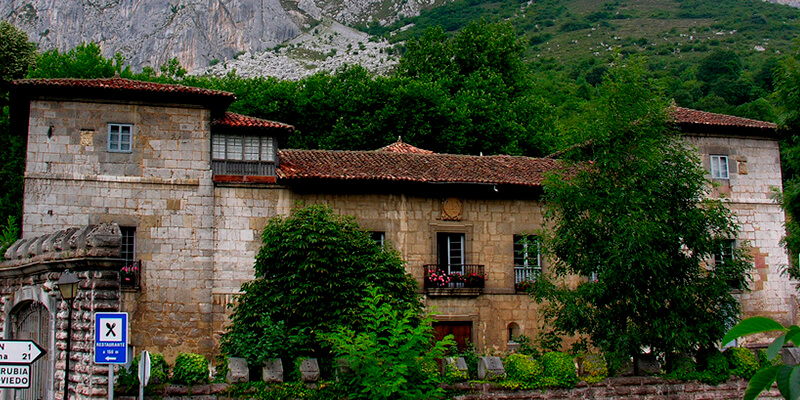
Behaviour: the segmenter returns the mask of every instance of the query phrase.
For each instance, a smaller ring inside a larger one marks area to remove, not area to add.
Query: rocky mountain
[[[198,72],[220,61],[231,60],[246,53],[256,55],[299,36],[304,32],[326,32],[331,35],[337,31],[341,37],[347,29],[339,24],[351,25],[370,22],[391,23],[401,16],[416,15],[423,6],[435,0],[385,1],[381,0],[98,0],[5,0],[0,3],[0,17],[27,32],[30,38],[42,51],[51,49],[68,50],[83,42],[92,41],[99,44],[108,58],[119,51],[136,70],[148,65],[156,68],[175,56],[190,72]],[[338,61],[347,55],[356,56],[345,47],[328,54]],[[325,36],[314,35],[321,46]],[[358,36],[357,31],[351,31],[346,37]],[[356,42],[366,43],[366,38],[362,38]]]

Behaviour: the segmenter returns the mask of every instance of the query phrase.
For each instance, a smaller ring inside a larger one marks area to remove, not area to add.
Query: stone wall
[[[748,381],[736,378],[716,386],[695,382],[673,381],[655,377],[622,377],[618,378],[609,378],[597,384],[589,385],[580,381],[576,388],[568,389],[549,388],[545,390],[511,391],[496,390],[492,384],[471,384],[467,383],[455,385],[454,389],[473,392],[452,397],[456,400],[531,400],[535,399],[548,400],[588,399],[619,400],[718,400],[739,399],[743,397]],[[759,399],[783,399],[776,387],[769,391],[762,394]]]
[[[68,227],[114,221],[123,226],[136,227],[136,258],[142,260],[142,288],[140,292],[124,293],[121,309],[130,313],[133,344],[134,348],[162,352],[170,359],[183,350],[211,355],[216,349],[211,326],[214,238],[214,192],[210,162],[210,111],[189,107],[37,100],[31,102],[25,188],[23,231],[26,238],[49,233]],[[133,151],[129,153],[108,152],[108,122],[133,124]]]
[[[704,167],[709,170],[709,155],[727,155],[729,164],[729,179],[713,181],[717,186],[712,189],[712,196],[724,200],[736,214],[741,227],[736,246],[749,246],[755,267],[751,275],[751,291],[740,294],[743,311],[746,316],[760,315],[773,318],[786,325],[798,323],[796,292],[794,285],[781,271],[789,262],[785,249],[779,243],[784,234],[785,213],[773,200],[774,190],[782,187],[779,150],[777,141],[763,138],[751,137],[726,137],[710,135],[687,136],[687,141],[697,148]]]
[[[523,233],[534,234],[543,229],[542,204],[536,199],[478,198],[455,192],[442,197],[398,194],[334,194],[322,195],[293,193],[292,199],[308,204],[325,203],[341,214],[354,216],[359,224],[368,231],[381,231],[386,233],[386,240],[401,253],[407,263],[406,268],[423,288],[423,265],[437,263],[436,232],[458,232],[466,234],[466,263],[485,265],[486,282],[482,295],[475,297],[425,296],[425,306],[435,311],[435,319],[442,321],[472,322],[472,336],[469,340],[480,349],[488,347],[503,351],[508,350],[508,327],[512,322],[520,325],[518,333],[534,337],[540,329],[539,305],[525,294],[516,294],[514,284],[513,235]],[[451,221],[443,216],[443,205],[446,200],[460,209],[460,218]],[[288,205],[295,201],[286,201]]]
[[[120,289],[118,272],[124,262],[119,258],[121,234],[116,224],[66,229],[44,236],[18,240],[6,253],[7,261],[0,263],[0,304],[2,308],[0,330],[4,338],[33,340],[47,351],[46,355],[34,363],[32,388],[28,391],[40,390],[34,397],[63,399],[69,325],[69,303],[62,299],[56,284],[65,269],[70,269],[80,280],[76,297],[72,302],[72,321],[70,359],[69,399],[93,399],[107,398],[108,366],[94,364],[94,313],[120,311]],[[27,310],[34,310],[42,316],[32,319],[40,324],[33,326],[21,323]]]

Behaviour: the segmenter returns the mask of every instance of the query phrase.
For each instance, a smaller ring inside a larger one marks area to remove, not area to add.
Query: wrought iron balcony
[[[485,269],[484,265],[468,264],[447,265],[429,264],[424,266],[424,287],[428,295],[437,296],[476,296],[480,294],[485,284]]]
[[[119,275],[120,283],[120,287],[122,290],[131,291],[140,289],[142,267],[142,262],[139,260],[126,263],[120,270]]]

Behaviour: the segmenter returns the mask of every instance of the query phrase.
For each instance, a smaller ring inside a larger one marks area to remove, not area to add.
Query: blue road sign
[[[127,349],[128,313],[120,312],[122,313],[95,313],[95,364],[123,364],[127,363],[128,347]]]

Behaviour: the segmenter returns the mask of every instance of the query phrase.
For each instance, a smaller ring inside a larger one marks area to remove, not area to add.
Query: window
[[[274,162],[275,158],[274,137],[264,137],[220,134],[215,134],[212,138],[212,158],[216,160],[251,161],[270,162]]]
[[[135,261],[135,243],[136,227],[125,227],[121,226],[120,228],[122,236],[122,247],[121,256],[125,261],[130,262]]]
[[[722,239],[718,241],[718,249],[714,256],[714,265],[722,265],[729,261],[733,260],[735,247],[735,240],[729,239]]]
[[[449,273],[458,272],[464,273],[465,255],[465,233],[451,233],[439,232],[437,235],[438,261],[439,268]]]
[[[712,179],[729,179],[728,157],[724,155],[711,155],[710,158],[711,175]]]
[[[735,258],[736,241],[732,239],[722,239],[717,241],[718,250],[714,253],[713,262],[715,268],[719,268],[725,266],[725,264],[732,262]],[[746,284],[746,283],[740,280],[730,279],[728,283],[729,288],[733,290],[742,290]]]
[[[512,322],[507,326],[508,338],[508,343],[517,343],[517,339],[520,335],[520,328],[518,324],[514,322]]]
[[[515,284],[518,288],[522,282],[535,280],[537,276],[541,273],[541,259],[539,237],[532,235],[514,235],[514,262]]]
[[[121,247],[121,257],[125,262],[120,271],[120,286],[124,289],[137,289],[140,287],[141,265],[141,261],[136,261],[135,245],[136,227],[126,227],[120,226],[122,236]]]
[[[112,124],[114,123],[108,125],[108,152],[132,152],[132,143],[133,125],[129,124]]]
[[[384,247],[385,241],[385,232],[378,231],[374,231],[369,233],[372,240],[376,242],[379,246]]]

